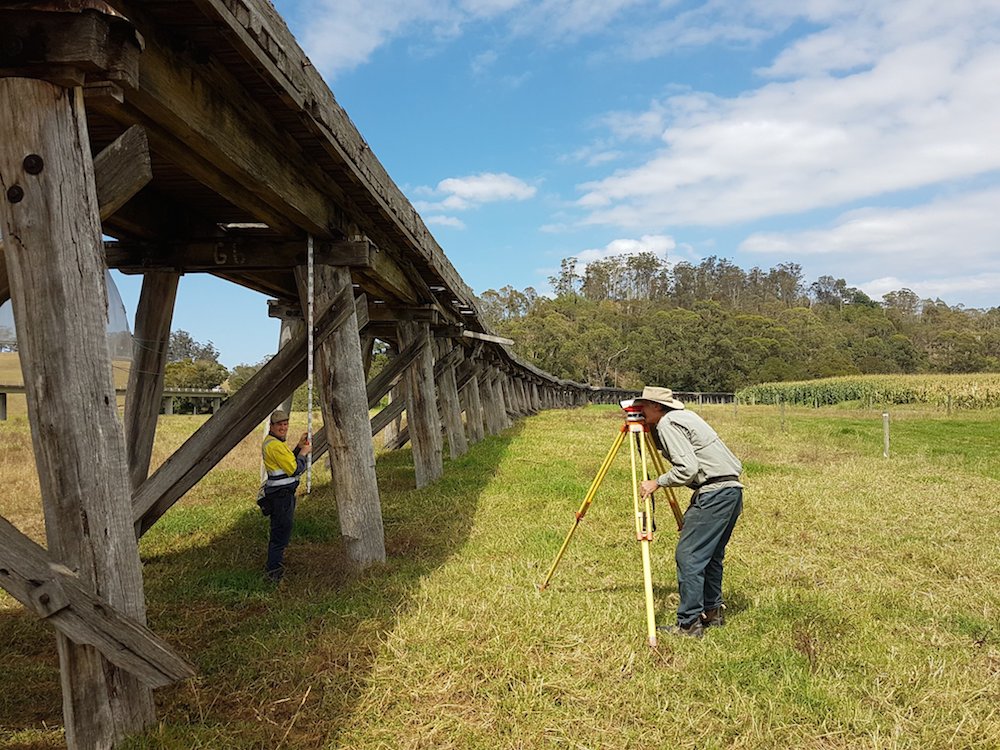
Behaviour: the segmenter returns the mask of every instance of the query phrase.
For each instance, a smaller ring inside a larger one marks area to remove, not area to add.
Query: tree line
[[[488,290],[479,297],[482,318],[498,333],[513,339],[516,354],[556,376],[597,385],[632,388],[651,382],[680,390],[731,391],[760,382],[800,380],[839,375],[898,373],[956,373],[1000,370],[1000,307],[984,310],[950,306],[939,299],[922,299],[908,288],[892,292],[877,301],[840,279],[825,275],[807,284],[798,263],[781,263],[772,268],[745,270],[727,260],[712,256],[696,264],[681,261],[671,265],[654,254],[647,252],[598,260],[582,265],[574,258],[563,259],[558,273],[549,279],[554,295],[545,297],[532,288]]]

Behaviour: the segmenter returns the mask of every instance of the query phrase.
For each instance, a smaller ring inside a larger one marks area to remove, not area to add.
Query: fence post
[[[785,402],[783,398],[781,398],[780,403],[780,420],[782,434],[786,431],[785,428]]]
[[[890,438],[889,415],[889,411],[882,412],[883,428],[883,456],[888,459],[890,452]]]
[[[947,396],[947,414],[950,418],[952,411],[952,397],[950,393]]]

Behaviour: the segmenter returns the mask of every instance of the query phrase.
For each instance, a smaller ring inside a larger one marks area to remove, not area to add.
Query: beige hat
[[[289,421],[289,417],[288,413],[282,410],[276,410],[271,414],[270,419],[270,424],[275,424],[281,422]]]
[[[639,399],[658,403],[672,409],[684,409],[685,407],[682,402],[674,398],[672,390],[667,388],[652,386],[645,386]]]

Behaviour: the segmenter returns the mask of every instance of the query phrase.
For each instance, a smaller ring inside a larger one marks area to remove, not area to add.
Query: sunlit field
[[[151,627],[198,666],[197,679],[157,692],[159,726],[128,744],[133,748],[846,748],[1000,748],[1000,613],[998,411],[955,412],[899,407],[891,411],[891,455],[884,459],[881,411],[730,405],[699,409],[745,462],[745,510],[729,548],[725,585],[729,622],[700,641],[661,639],[657,650],[646,647],[639,547],[634,538],[627,456],[623,450],[546,592],[536,591],[622,421],[612,406],[545,412],[477,445],[458,461],[447,461],[442,481],[414,491],[410,450],[378,455],[378,468],[389,560],[358,576],[345,565],[325,461],[317,467],[312,496],[301,498],[285,581],[275,589],[260,576],[268,530],[253,501],[259,473],[259,436],[247,438],[144,537],[141,544]],[[51,629],[0,594],[0,747],[61,748],[59,669]],[[0,426],[1,513],[40,541],[44,538],[26,420],[16,416]],[[672,554],[677,532],[664,502],[652,554],[658,622],[670,624],[677,598]],[[180,444],[206,417],[161,417],[154,466]],[[305,424],[304,414],[294,414],[291,434]]]

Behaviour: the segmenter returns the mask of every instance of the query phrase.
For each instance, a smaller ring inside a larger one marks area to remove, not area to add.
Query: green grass
[[[784,431],[777,407],[703,408],[702,412],[746,463],[746,507],[727,556],[728,625],[699,642],[662,640],[655,652],[645,645],[640,557],[632,526],[629,471],[623,450],[546,592],[536,591],[621,423],[613,408],[546,412],[472,448],[432,487],[415,491],[408,450],[378,457],[389,561],[359,576],[350,572],[343,558],[332,494],[320,469],[311,497],[301,500],[286,582],[274,590],[259,578],[267,529],[252,503],[256,485],[255,440],[248,440],[145,537],[142,546],[151,626],[198,665],[198,679],[158,692],[160,726],[127,745],[138,748],[1000,748],[1000,604],[996,541],[1000,536],[995,411],[949,419],[919,410],[893,412],[891,458],[883,459],[881,415],[840,409],[786,409]],[[5,685],[0,694],[0,747],[61,747],[58,671],[51,632],[18,608],[0,600]],[[670,622],[677,599],[672,554],[676,535],[664,508],[652,554],[658,621]],[[165,443],[176,443],[188,422],[179,416],[165,423]]]

